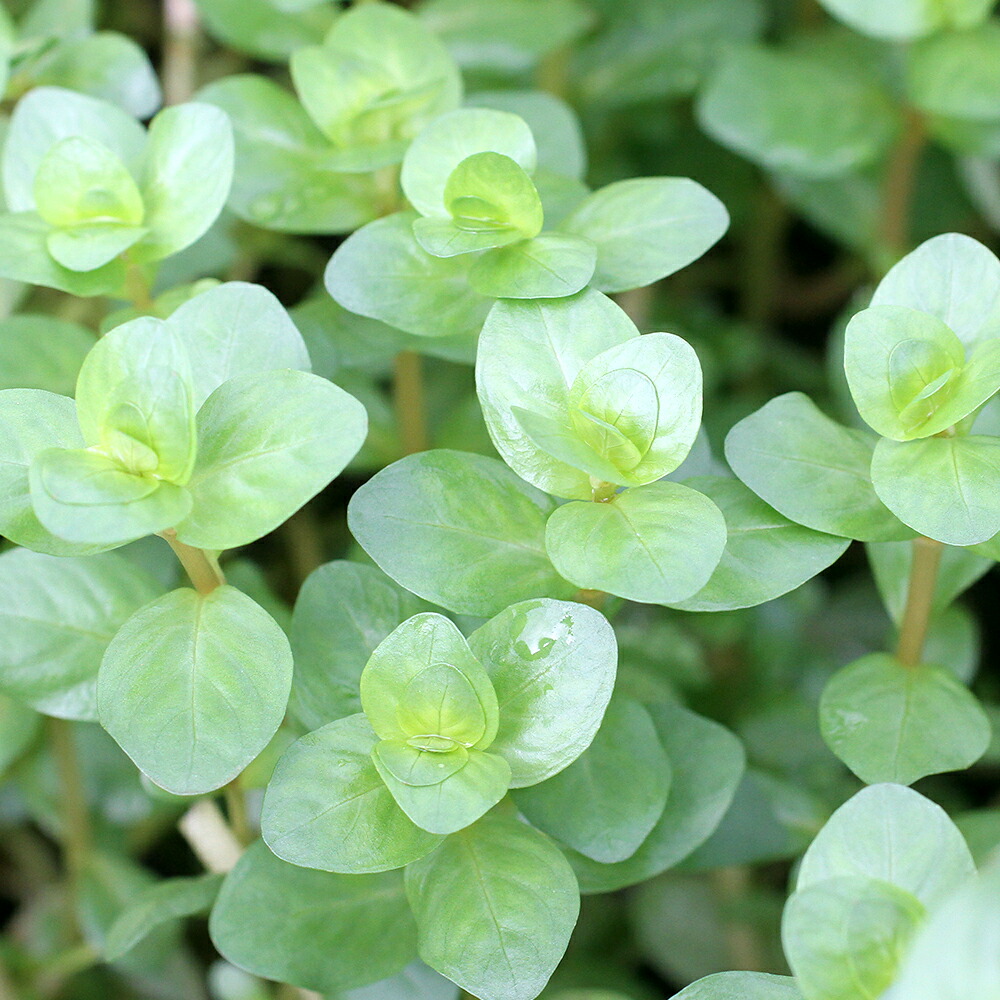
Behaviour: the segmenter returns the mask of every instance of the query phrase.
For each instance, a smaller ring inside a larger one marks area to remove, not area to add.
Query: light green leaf
[[[372,223],[352,234],[335,252],[325,273],[326,287],[335,300],[345,308],[418,336],[435,337],[477,332],[485,319],[492,301],[471,288],[468,281],[470,258],[439,258],[427,253],[417,242],[412,231],[414,213],[398,213]]]
[[[957,233],[949,233],[927,240],[892,267],[876,288],[871,301],[872,306],[903,306],[931,314],[947,325],[967,347],[1000,335],[1000,261],[987,247],[968,236]]]
[[[212,941],[225,958],[254,975],[328,994],[366,984],[395,974],[416,956],[416,928],[406,902],[402,877],[396,873],[341,875],[291,865],[274,856],[259,840],[249,847],[225,880],[209,924]]]
[[[125,268],[122,260],[117,258],[102,266],[86,271],[75,271],[57,262],[48,248],[48,241],[53,232],[50,226],[31,210],[14,214],[0,214],[0,277],[53,288],[83,297],[101,295],[124,296]]]
[[[715,974],[700,980],[678,993],[673,1000],[804,1000],[793,978],[753,972],[742,972],[736,971]]]
[[[623,696],[613,697],[595,739],[579,758],[558,774],[540,784],[519,791],[514,797],[520,810],[535,826],[597,862],[616,863],[632,856],[662,816],[670,788],[670,764],[648,711],[641,704]]]
[[[423,610],[425,606],[421,600],[400,587],[373,566],[336,560],[320,567],[307,578],[298,595],[292,619],[290,638],[295,664],[290,710],[307,728],[317,728],[327,722],[361,711],[359,684],[361,674],[373,651],[400,623]]]
[[[224,549],[246,544],[275,529],[338,475],[360,447],[368,430],[365,408],[353,397],[321,377],[289,369],[234,377],[219,387],[205,402],[198,414],[198,456],[189,486],[194,504],[189,518],[176,524],[179,540],[199,548]]]
[[[841,877],[814,884],[793,894],[786,905],[782,921],[782,943],[797,983],[810,1000],[842,1000],[846,997],[862,997],[877,1000],[891,984],[913,935],[925,916],[924,906],[911,894],[887,882],[857,877]]]
[[[580,291],[591,280],[596,262],[596,248],[588,239],[558,233],[544,233],[530,240],[524,240],[482,255],[472,264],[468,279],[474,289],[484,295],[506,298],[530,299],[563,297]]]
[[[283,63],[295,51],[305,45],[320,43],[339,12],[327,3],[317,4],[306,10],[292,11],[280,8],[270,0],[197,0],[198,7],[209,32],[229,46],[265,60]]]
[[[371,176],[333,173],[329,162],[334,153],[329,143],[310,120],[296,98],[267,78],[247,74],[226,77],[199,91],[198,100],[216,106],[227,113],[233,125],[236,163],[228,205],[239,217],[270,230],[305,233],[348,233],[379,215],[377,193]],[[263,3],[267,0],[235,0],[237,4]]]
[[[445,206],[457,228],[473,233],[508,227],[514,229],[524,238],[532,238],[541,231],[543,220],[542,205],[530,177],[517,161],[501,153],[486,151],[469,156],[456,165],[446,181],[443,197]]]
[[[402,867],[430,853],[442,839],[417,827],[398,806],[375,767],[370,755],[378,740],[365,717],[359,714],[335,721],[297,740],[279,760],[265,795],[260,827],[267,844],[277,856],[296,865],[351,874],[378,872]]]
[[[15,548],[0,555],[0,628],[5,638],[0,648],[0,689],[47,714],[63,718],[93,720],[97,718],[96,677],[104,651],[121,625],[139,608],[156,597],[162,590],[157,581],[131,562],[111,553],[83,558],[60,558]]]
[[[114,460],[96,451],[50,448],[37,455],[28,472],[32,505],[43,527],[65,541],[95,546],[114,547],[163,530],[182,522],[191,509],[192,497],[186,488],[145,475],[128,472]]]
[[[491,310],[480,338],[477,365],[477,391],[490,435],[500,454],[517,474],[539,488],[557,496],[589,500],[593,494],[589,475],[541,451],[528,435],[513,410],[516,406],[561,422],[571,407],[571,389],[578,374],[595,356],[638,337],[638,331],[625,313],[612,300],[590,288],[576,295],[555,301],[499,301]]]
[[[960,832],[941,807],[910,789],[896,784],[880,784],[862,790],[833,814],[805,853],[798,871],[796,889],[803,890],[815,884],[844,876],[881,880],[912,894],[929,910],[936,908],[948,894],[975,872],[972,858]]]
[[[675,703],[646,705],[670,764],[671,780],[667,804],[650,833],[632,856],[614,864],[600,864],[572,851],[568,852],[584,893],[608,892],[646,880],[677,864],[703,843],[716,828],[729,807],[744,772],[745,757],[742,745],[734,735],[717,723],[694,713]]]
[[[970,996],[980,1000],[998,1000],[1000,996],[1000,910],[997,905],[1000,873],[995,860],[981,876],[958,889],[931,917],[916,937],[896,984],[886,996],[887,1000],[964,1000]]]
[[[441,116],[423,130],[410,145],[404,159],[400,178],[404,194],[420,215],[447,218],[449,210],[445,200],[447,184],[454,170],[468,157],[485,152],[497,153],[509,158],[529,174],[534,171],[537,160],[536,147],[530,128],[521,118],[511,113],[481,108],[463,108]]]
[[[696,103],[699,125],[716,141],[766,168],[812,179],[824,179],[839,176],[872,163],[886,152],[898,128],[897,114],[887,95],[859,73],[850,61],[817,60],[808,54],[755,46],[734,47],[722,55]]]
[[[1000,531],[1000,496],[995,488],[1000,472],[1000,440],[994,437],[971,436],[967,437],[934,437],[915,441],[899,442],[882,439],[876,447],[872,464],[872,480],[879,497],[898,518],[919,533],[951,545],[967,546],[987,541]]]
[[[773,510],[737,480],[718,477],[699,477],[685,481],[685,485],[706,495],[722,512],[726,525],[726,546],[721,559],[708,581],[695,595],[671,606],[690,611],[718,611],[758,605],[792,591],[827,568],[845,552],[850,542],[846,539],[808,529],[790,521]]]
[[[15,763],[37,738],[41,729],[42,717],[26,704],[19,700],[0,694],[0,727],[4,734],[4,741],[0,746],[0,775],[4,774],[11,765]],[[0,686],[4,682],[0,674]]]
[[[815,530],[865,541],[888,541],[910,538],[913,534],[886,508],[871,485],[870,468],[875,442],[870,434],[840,425],[827,417],[803,393],[788,393],[774,399],[735,425],[726,437],[725,448],[726,459],[739,478],[773,508],[791,520]]]
[[[414,740],[425,734],[453,741],[467,747],[486,749],[495,739],[499,719],[496,696],[487,673],[454,623],[440,614],[422,613],[406,620],[381,642],[373,652],[361,676],[360,693],[362,706],[376,734],[383,740]]]
[[[6,432],[0,436],[0,532],[12,542],[53,555],[85,554],[89,551],[99,551],[103,546],[80,546],[56,537],[41,525],[35,513],[30,494],[29,469],[34,457],[51,447],[78,448],[84,445],[75,416],[75,406],[71,399],[38,389],[9,389],[0,392],[0,421]]]
[[[381,471],[353,494],[348,510],[348,523],[353,535],[383,571],[407,589],[450,610],[482,616],[493,614],[515,601],[544,596],[571,597],[577,589],[560,578],[549,560],[544,545],[545,520],[555,508],[555,502],[519,479],[499,461],[482,456],[445,450],[437,450],[407,457]],[[467,496],[476,496],[474,505],[464,502]]]
[[[115,153],[98,141],[82,136],[73,136],[59,141],[49,149],[39,165],[33,184],[35,207],[41,217],[53,227],[66,227],[91,222],[116,222],[129,226],[139,226],[143,221],[145,210],[142,197],[135,180]]]
[[[839,671],[825,687],[820,706],[820,723],[823,737],[834,752],[864,781],[870,784],[889,781],[907,785],[927,775],[968,768],[985,752],[991,738],[989,720],[972,694],[948,671],[928,664],[908,668],[886,653],[865,656]]]
[[[220,874],[210,873],[196,877],[172,878],[158,883],[141,892],[127,904],[110,928],[104,946],[104,958],[110,962],[116,961],[160,926],[188,916],[205,913],[210,910],[219,892],[224,877]]]
[[[585,605],[547,599],[514,604],[472,633],[468,641],[473,652],[486,667],[499,701],[500,725],[490,751],[504,757],[512,768],[511,787],[522,787],[543,781],[565,768],[583,752],[597,733],[613,688],[617,664],[617,646],[611,626],[600,613]]]
[[[449,259],[459,256],[508,246],[524,239],[524,235],[513,227],[491,226],[480,231],[461,228],[449,219],[420,217],[413,221],[413,234],[416,241],[425,252],[439,258]]]
[[[36,176],[45,157],[56,143],[71,137],[82,136],[104,146],[120,160],[134,177],[139,176],[146,143],[146,132],[135,119],[113,104],[57,87],[37,87],[20,100],[12,117],[2,158],[3,187],[8,209],[14,212],[32,211],[37,207],[33,191]]]
[[[72,396],[80,366],[88,351],[94,346],[95,336],[90,330],[80,324],[45,315],[20,314],[0,321],[0,389],[39,389],[66,396]],[[83,439],[73,439],[74,445]]]
[[[700,257],[721,238],[728,228],[729,216],[722,202],[700,184],[686,178],[667,177],[630,178],[611,184],[588,196],[559,227],[562,231],[591,240],[597,247],[597,267],[591,284],[603,292],[616,292],[651,284],[679,270]]]
[[[305,371],[310,369],[309,356],[300,333],[275,295],[263,286],[241,282],[228,282],[209,289],[189,299],[173,312],[166,322],[174,338],[183,345],[189,358],[195,406],[199,408],[214,390],[232,377],[288,368]]]
[[[963,344],[949,327],[932,315],[902,306],[876,306],[856,314],[847,326],[845,345],[845,370],[853,398],[863,419],[882,436],[899,441],[930,437],[948,429],[986,402],[1000,387],[1000,341],[983,342],[967,360]]]
[[[161,104],[162,96],[158,79],[146,52],[136,41],[120,33],[103,31],[69,41],[53,50],[31,73],[36,84],[61,87],[114,103],[130,114],[144,120],[154,114]]]
[[[94,271],[108,264],[142,239],[149,232],[145,227],[100,222],[88,224],[82,224],[63,229],[51,230],[46,239],[46,248],[57,264],[74,271],[85,272]]]
[[[423,759],[449,757],[460,752],[464,758],[458,769],[433,783],[414,784],[403,781],[385,765],[381,749],[387,746],[384,742],[375,747],[373,758],[376,767],[399,806],[418,826],[432,833],[446,835],[460,831],[476,821],[501,800],[507,792],[511,779],[511,770],[504,758],[481,750],[459,748],[447,754],[416,751]]]
[[[986,18],[993,4],[992,0],[883,0],[820,0],[829,12],[855,30],[874,37],[896,41],[907,41],[942,29],[967,27]]]
[[[546,530],[546,548],[558,573],[583,589],[603,590],[628,599],[648,603],[676,603],[692,596],[705,587],[722,558],[726,543],[726,522],[719,508],[705,495],[677,483],[659,482],[626,490],[606,503],[568,503],[557,509],[549,519]]]
[[[414,961],[395,977],[353,990],[339,1000],[459,1000],[459,987],[420,961]]]
[[[406,892],[418,924],[420,956],[425,962],[483,1000],[531,1000],[541,991],[564,953],[580,909],[576,879],[562,854],[547,838],[514,819],[489,817],[447,839],[434,853],[406,868]]]
[[[158,260],[184,249],[204,234],[217,217],[225,204],[233,178],[234,148],[233,131],[227,114],[210,104],[188,103],[163,110],[150,125],[142,188],[146,209],[145,224],[151,231],[138,248],[142,260]]]
[[[176,794],[200,794],[220,787],[238,775],[266,746],[282,721],[291,683],[292,657],[285,634],[261,607],[231,586],[221,586],[205,596],[183,587],[145,606],[125,623],[106,650],[98,678],[98,707],[101,723],[137,765],[153,782]]]

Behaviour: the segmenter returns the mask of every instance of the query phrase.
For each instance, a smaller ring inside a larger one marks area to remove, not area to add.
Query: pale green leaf
[[[593,274],[596,262],[596,247],[588,239],[559,233],[543,233],[530,240],[523,240],[480,256],[470,268],[469,281],[474,289],[484,295],[501,298],[535,299],[540,298],[557,298],[576,293],[586,286]]]

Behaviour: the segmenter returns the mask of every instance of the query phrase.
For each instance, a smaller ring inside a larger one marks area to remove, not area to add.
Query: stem
[[[766,967],[753,926],[736,914],[729,914],[724,918],[726,943],[735,969],[747,971],[763,971]],[[727,909],[737,907],[746,897],[752,888],[749,870],[742,866],[730,866],[714,870],[710,877],[715,890]]]
[[[920,664],[930,619],[937,575],[944,546],[941,542],[925,537],[918,537],[912,543],[912,562],[907,597],[896,654],[896,658],[906,667],[913,668]]]
[[[168,543],[186,571],[192,584],[199,594],[207,595],[226,583],[225,577],[218,563],[217,557],[206,550],[195,548],[177,540],[175,529],[167,529],[159,533]]]
[[[414,351],[405,350],[396,354],[393,393],[400,441],[404,456],[427,450],[429,446],[421,357]]]
[[[71,886],[77,883],[89,855],[92,841],[92,832],[73,728],[71,723],[63,719],[49,718],[45,721],[48,727],[61,789],[64,859]]]
[[[215,802],[209,799],[202,799],[196,803],[183,815],[178,823],[179,830],[207,871],[215,873],[225,873],[231,870],[239,859],[243,848],[226,822]]]
[[[782,284],[782,251],[789,219],[787,208],[771,186],[763,186],[753,205],[752,223],[745,228],[741,249],[741,256],[744,263],[740,276],[741,314],[754,326],[765,326],[772,317],[778,290]]]
[[[906,108],[904,129],[891,154],[885,175],[879,237],[883,249],[889,258],[889,264],[893,263],[907,251],[909,239],[910,209],[921,155],[927,138],[924,120],[918,112],[911,108]]]
[[[324,546],[320,523],[314,508],[307,504],[292,516],[281,528],[285,543],[289,562],[296,590],[308,576],[324,562]]]
[[[254,832],[248,816],[245,795],[237,777],[224,787],[224,794],[230,827],[235,838],[244,847],[250,844],[254,838]]]
[[[199,45],[199,19],[194,0],[164,0],[163,10],[164,30],[161,71],[165,104],[170,105],[182,103],[190,99],[197,87],[197,64]]]
[[[151,315],[155,310],[155,304],[150,285],[140,266],[126,254],[124,258],[126,266],[125,281],[125,292],[135,309],[144,314]]]

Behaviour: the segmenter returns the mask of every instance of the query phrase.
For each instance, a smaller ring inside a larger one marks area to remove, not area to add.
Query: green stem
[[[922,536],[915,539],[912,544],[912,561],[906,601],[896,654],[896,658],[906,667],[915,667],[920,664],[930,620],[936,581],[944,546],[941,542]]]
[[[140,265],[135,262],[127,253],[124,258],[126,268],[125,279],[125,292],[135,309],[143,314],[150,315],[155,311],[155,304],[149,282]]]
[[[47,723],[60,784],[62,804],[63,838],[64,859],[71,882],[76,882],[90,853],[92,834],[90,820],[72,723],[64,719],[48,718]]]
[[[247,812],[245,795],[238,777],[225,786],[224,795],[230,827],[237,841],[244,847],[250,844],[253,840],[255,835]]]
[[[195,548],[177,540],[175,529],[167,529],[159,534],[166,540],[186,571],[194,588],[202,595],[207,595],[226,583],[225,577],[214,554],[206,550]]]
[[[428,450],[429,444],[421,356],[413,351],[405,350],[398,353],[395,361],[393,394],[400,442],[404,456]]]
[[[200,39],[198,10],[193,0],[164,0],[163,9],[164,30],[161,73],[163,82],[164,104],[169,105],[178,104],[190,100],[198,85],[198,56]]]
[[[903,130],[890,156],[885,174],[879,235],[880,246],[887,259],[883,262],[886,270],[908,250],[911,207],[921,155],[927,140],[925,124],[921,115],[913,108],[906,108]]]
[[[761,188],[754,205],[751,224],[745,227],[742,242],[742,258],[744,263],[740,276],[741,313],[754,326],[765,326],[772,317],[778,291],[782,283],[782,250],[789,218],[787,208],[774,190],[767,184]]]

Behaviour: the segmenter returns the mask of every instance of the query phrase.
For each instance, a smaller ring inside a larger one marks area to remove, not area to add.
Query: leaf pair
[[[4,194],[10,214],[0,216],[3,249],[0,255],[0,270],[5,276],[83,295],[111,293],[123,295],[128,274],[122,255],[126,254],[136,267],[160,260],[189,246],[207,230],[225,204],[233,173],[233,148],[229,120],[216,109],[196,102],[164,110],[152,122],[148,134],[138,122],[113,104],[58,88],[42,86],[20,100],[12,120],[2,163]]]
[[[71,400],[38,390],[6,390],[0,397],[11,432],[3,445],[8,490],[0,510],[0,525],[11,540],[40,550],[60,553],[107,548],[174,527],[181,541],[199,548],[219,550],[247,543],[276,527],[339,472],[364,440],[365,412],[355,399],[324,380],[299,370],[310,364],[300,336],[277,301],[262,288],[234,283],[213,289],[185,303],[166,321],[140,317],[113,330],[91,350],[78,375],[76,411]]]
[[[448,620],[433,614],[418,615],[404,622],[376,648],[360,679],[363,713],[338,720],[302,738],[282,757],[267,792],[262,822],[265,838],[278,855],[293,863],[335,871],[359,873],[401,867],[429,853],[444,835],[466,828],[504,796],[508,788],[536,784],[568,766],[590,743],[600,725],[614,680],[617,647],[604,617],[586,606],[543,600],[514,605],[478,629],[467,642]]]

